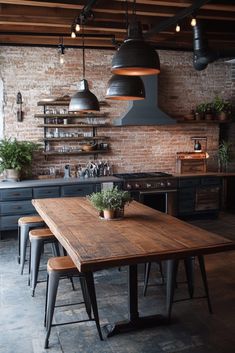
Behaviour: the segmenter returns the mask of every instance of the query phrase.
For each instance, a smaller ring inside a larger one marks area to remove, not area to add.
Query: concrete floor
[[[17,237],[15,233],[5,233],[0,243],[0,353],[41,353],[45,352],[58,353],[172,353],[233,353],[235,349],[235,257],[233,252],[206,256],[206,266],[214,314],[208,312],[206,300],[204,299],[175,303],[173,307],[173,321],[171,325],[142,330],[116,336],[100,342],[95,326],[93,322],[56,327],[52,328],[49,350],[43,350],[45,333],[43,323],[45,288],[45,283],[38,284],[35,297],[31,297],[30,289],[27,285],[27,278],[26,271],[22,277],[19,273],[19,267],[17,263]],[[125,319],[127,312],[127,277],[126,269],[122,267],[121,271],[114,269],[107,271],[98,272],[95,277],[101,325]],[[143,267],[140,265],[139,284],[140,314],[164,313],[165,287],[161,285],[157,266],[153,266],[147,295],[144,299],[142,294],[143,284]],[[222,214],[218,220],[193,221],[195,224],[233,239],[235,239],[235,215]],[[60,285],[58,299],[59,303],[77,301],[81,295],[79,284],[75,279],[76,291],[71,291],[71,283],[67,280],[63,280]],[[57,310],[55,316],[56,322],[86,317],[83,307],[72,306]],[[184,297],[188,294],[184,283],[178,285],[176,293],[177,297]],[[197,264],[196,266],[196,280],[197,294],[203,294],[201,282]],[[180,280],[184,281],[184,272],[181,267]],[[46,276],[42,271],[41,276]]]

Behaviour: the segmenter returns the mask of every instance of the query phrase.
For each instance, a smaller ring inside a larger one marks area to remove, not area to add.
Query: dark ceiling
[[[81,32],[75,39],[71,39],[71,26],[76,18],[85,18],[85,46],[90,48],[115,49],[115,45],[121,43],[126,35],[127,11],[128,6],[128,18],[131,19],[134,1],[118,0],[50,1],[6,0],[0,2],[0,45],[24,45],[57,46],[63,37],[65,46],[74,47],[80,47],[82,43]],[[192,50],[192,39],[191,14],[195,14],[197,19],[204,25],[210,47],[220,52],[220,56],[235,56],[235,1],[220,1],[160,0],[136,0],[136,11],[137,19],[141,21],[145,38],[158,49]],[[178,34],[175,30],[176,23],[180,24],[181,30]]]

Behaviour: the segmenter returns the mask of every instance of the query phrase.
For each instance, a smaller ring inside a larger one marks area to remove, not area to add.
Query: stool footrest
[[[65,304],[55,305],[55,308],[64,307],[76,305],[80,305],[85,303],[84,300],[83,302],[73,303]]]
[[[65,325],[72,324],[87,322],[91,321],[95,321],[95,319],[83,319],[85,320],[72,321],[63,323],[53,324],[50,326],[52,327]]]

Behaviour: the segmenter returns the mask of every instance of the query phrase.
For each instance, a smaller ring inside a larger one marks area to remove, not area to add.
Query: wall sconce
[[[18,91],[16,100],[17,106],[17,120],[18,122],[22,122],[23,121],[23,117],[22,104],[23,103],[22,100],[22,95],[20,91],[19,93]]]

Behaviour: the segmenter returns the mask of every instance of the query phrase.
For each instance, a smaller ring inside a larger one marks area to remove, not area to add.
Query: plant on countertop
[[[13,179],[17,180],[19,177],[19,173],[27,174],[30,170],[33,158],[33,153],[40,147],[36,143],[28,141],[19,141],[15,139],[2,139],[0,142],[0,172],[11,170],[16,171],[15,176],[9,177],[9,179]]]
[[[122,212],[123,212],[124,206],[132,201],[129,191],[125,191],[119,190],[117,186],[112,189],[103,190],[100,192],[94,193],[89,196],[87,196],[88,199],[91,203],[106,219],[110,219],[114,218],[119,217]],[[105,214],[109,213],[109,215]],[[105,212],[108,211],[110,212]]]
[[[198,113],[203,115],[204,114],[205,114],[207,107],[207,103],[202,103],[198,105],[197,104],[195,111]]]
[[[231,102],[227,101],[226,101],[220,97],[216,96],[213,101],[212,103],[213,105],[213,109],[217,116],[221,116],[223,120],[224,119],[225,119],[231,115],[232,110],[232,106]]]
[[[232,156],[231,145],[230,143],[223,140],[222,140],[219,146],[218,153],[218,157],[219,171],[221,172],[225,172],[227,171],[228,163],[232,160]]]

